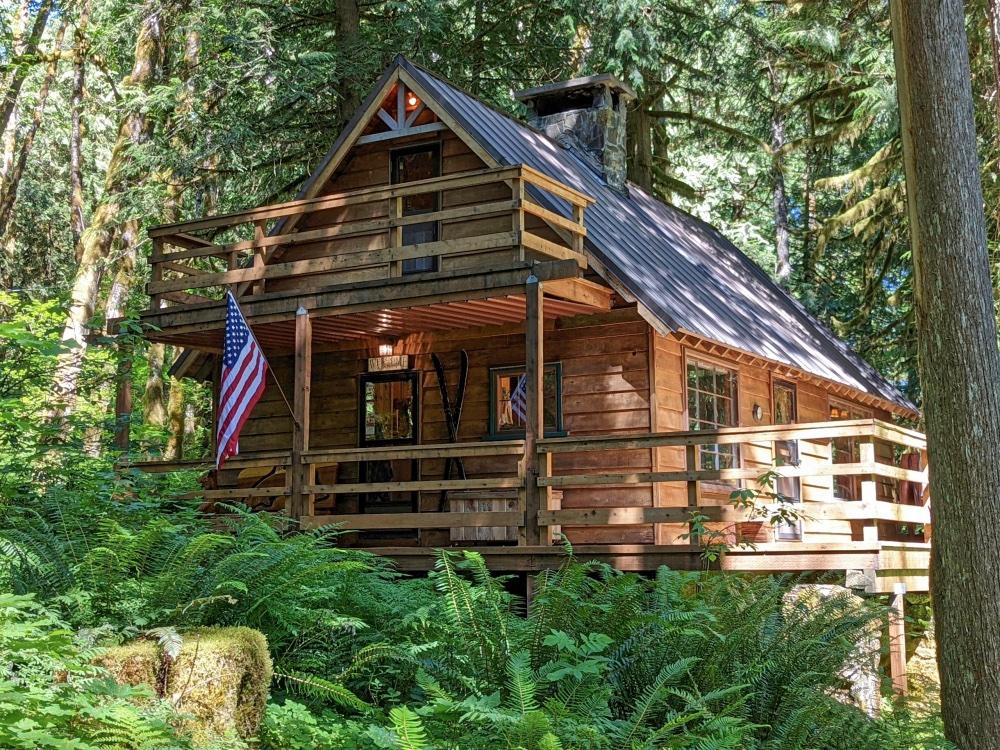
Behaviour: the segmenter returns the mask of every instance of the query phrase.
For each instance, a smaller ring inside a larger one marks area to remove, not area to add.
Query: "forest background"
[[[115,358],[135,359],[136,409],[148,451],[197,456],[204,450],[205,395],[165,375],[176,353],[160,345],[113,348],[102,337],[105,321],[142,309],[150,245],[143,231],[150,225],[246,208],[291,198],[393,56],[399,52],[516,116],[513,90],[580,75],[610,71],[635,88],[640,98],[629,115],[630,179],[715,225],[879,369],[919,402],[901,148],[887,1],[833,0],[810,2],[732,2],[728,0],[503,0],[298,0],[145,0],[9,0],[0,7],[0,73],[6,80],[0,111],[0,323],[0,361],[23,355],[23,336],[66,340],[73,348],[54,372],[0,378],[0,397],[38,406],[54,393],[89,426],[113,418]],[[995,257],[1000,217],[997,11],[992,0],[965,4],[990,240]]]

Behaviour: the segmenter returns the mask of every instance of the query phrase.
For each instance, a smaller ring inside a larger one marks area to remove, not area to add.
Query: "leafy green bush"
[[[817,599],[807,608],[788,602],[789,580],[684,574],[662,569],[654,580],[569,558],[560,569],[539,575],[530,616],[474,552],[458,556],[443,553],[432,577],[439,595],[420,612],[382,623],[383,644],[366,637],[345,669],[323,676],[287,675],[284,685],[318,706],[324,699],[338,711],[328,709],[311,724],[297,708],[296,721],[272,725],[263,738],[264,747],[282,748],[282,730],[340,732],[346,747],[421,747],[553,749],[732,748],[843,750],[946,747],[937,728],[916,722],[903,708],[887,706],[881,720],[833,696],[842,691],[844,666],[870,657],[871,630],[884,624],[885,610],[841,597]]]

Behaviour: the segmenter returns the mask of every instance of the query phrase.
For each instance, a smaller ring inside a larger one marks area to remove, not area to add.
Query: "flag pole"
[[[272,368],[268,366],[266,369],[271,375],[274,383],[278,390],[295,425],[298,426],[299,424],[291,405]],[[243,315],[246,326],[261,352],[264,351],[257,338],[247,318]],[[239,304],[232,292],[228,291],[227,293],[232,296],[235,304],[239,309]],[[242,311],[240,308],[240,313],[242,316]]]

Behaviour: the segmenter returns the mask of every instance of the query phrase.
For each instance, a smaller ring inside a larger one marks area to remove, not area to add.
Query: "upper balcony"
[[[584,212],[593,199],[524,165],[467,172],[391,186],[360,189],[153,228],[149,231],[154,247],[151,259],[150,310],[143,316],[162,330],[186,322],[217,328],[224,322],[222,299],[229,289],[246,305],[322,291],[437,280],[442,296],[450,291],[445,282],[456,277],[502,271],[548,261],[564,261],[579,269],[586,269]],[[568,217],[546,209],[535,200],[542,191],[568,207]],[[270,305],[268,321],[280,317],[281,306]],[[294,316],[294,300],[287,314]]]

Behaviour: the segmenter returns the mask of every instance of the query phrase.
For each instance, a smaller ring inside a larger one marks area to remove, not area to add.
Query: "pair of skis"
[[[431,358],[436,372],[450,443],[458,443],[459,426],[467,387],[469,363],[467,351],[462,350],[460,354],[460,363],[458,387],[454,404],[451,400],[447,384],[444,367],[437,354],[432,353]],[[450,479],[454,469],[457,473],[459,479],[467,479],[462,457],[445,458],[443,477],[445,481]],[[448,491],[443,489],[439,502],[439,512],[447,511],[447,501]]]

